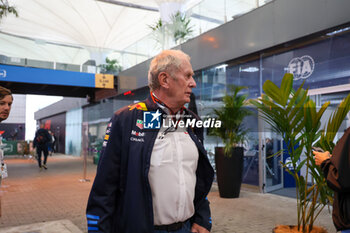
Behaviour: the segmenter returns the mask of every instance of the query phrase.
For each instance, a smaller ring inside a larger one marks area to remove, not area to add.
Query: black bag
[[[47,143],[48,142],[47,137],[45,134],[45,131],[39,131],[37,134],[36,140],[35,138],[37,144],[42,145]]]

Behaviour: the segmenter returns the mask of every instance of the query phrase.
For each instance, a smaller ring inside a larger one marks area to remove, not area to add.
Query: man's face
[[[13,100],[12,96],[11,95],[7,95],[2,99],[0,101],[0,122],[6,120],[8,118],[11,108]]]
[[[182,106],[186,103],[190,103],[190,96],[192,92],[192,88],[196,88],[196,83],[193,77],[194,74],[190,63],[186,58],[182,63],[178,71],[175,71],[172,75],[176,77],[171,77],[169,83],[170,87],[169,89],[169,93],[170,97],[178,103],[178,106]]]

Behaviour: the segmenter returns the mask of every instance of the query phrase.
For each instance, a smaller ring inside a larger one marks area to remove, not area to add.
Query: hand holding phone
[[[322,162],[330,158],[331,158],[331,153],[330,155],[329,151],[324,152],[321,148],[316,147],[312,147],[315,161],[315,164],[319,166],[323,163]]]

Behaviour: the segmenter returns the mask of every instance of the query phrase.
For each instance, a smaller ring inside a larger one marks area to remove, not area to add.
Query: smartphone
[[[319,152],[324,152],[324,150],[322,148],[318,147],[312,147],[313,150]]]

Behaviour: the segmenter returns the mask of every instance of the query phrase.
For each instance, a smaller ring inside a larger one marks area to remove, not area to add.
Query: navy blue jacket
[[[88,232],[95,232],[122,233],[154,233],[152,195],[148,177],[152,149],[159,129],[155,130],[143,129],[141,125],[143,122],[143,115],[144,111],[151,111],[162,110],[156,105],[150,97],[143,102],[123,108],[115,113],[110,122],[107,128],[104,144],[98,166],[96,175],[88,201],[87,210]],[[209,202],[206,197],[211,188],[214,172],[209,162],[204,148],[202,143],[203,139],[203,130],[200,128],[189,128],[188,132],[198,149],[199,155],[198,164],[196,173],[197,179],[195,190],[195,197],[194,201],[195,213],[190,221],[204,227],[210,231],[211,227],[211,222]],[[186,114],[198,118],[195,114],[186,109]]]

